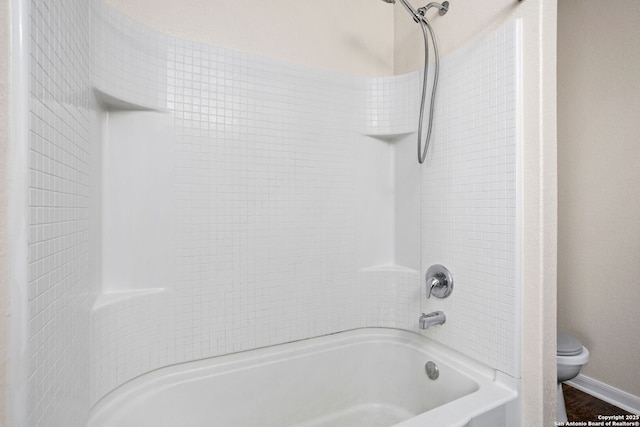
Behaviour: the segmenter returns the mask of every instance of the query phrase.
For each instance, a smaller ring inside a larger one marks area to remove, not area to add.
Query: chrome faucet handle
[[[438,264],[430,266],[426,273],[427,297],[428,299],[432,295],[438,298],[446,298],[451,294],[453,287],[453,277],[447,268],[441,265]]]
[[[429,299],[430,298],[434,288],[438,289],[442,287],[443,285],[440,279],[440,277],[434,277],[436,276],[429,278],[425,279],[427,280],[427,299]]]

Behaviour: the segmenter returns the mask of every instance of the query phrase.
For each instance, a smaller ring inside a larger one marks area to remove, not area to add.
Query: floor
[[[581,421],[585,422],[592,421],[598,421],[598,415],[630,415],[630,413],[590,395],[574,388],[564,383],[563,388],[568,419],[570,421]]]

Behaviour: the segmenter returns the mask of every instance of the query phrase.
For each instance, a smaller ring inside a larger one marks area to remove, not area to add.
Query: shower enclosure
[[[524,3],[521,11],[442,54],[430,144],[422,167],[414,160],[423,73],[417,71],[385,77],[365,77],[313,67],[167,34],[144,25],[100,0],[14,1],[14,70],[11,213],[12,245],[13,371],[12,417],[16,426],[84,426],[91,408],[109,393],[139,376],[162,367],[362,328],[397,328],[424,335],[510,378],[517,387],[531,361],[522,363],[521,300],[537,303],[526,291],[522,265],[524,243],[539,239],[524,232],[524,183],[535,184],[525,170],[523,135],[536,136],[521,123],[524,101],[534,92],[521,73],[527,44],[526,25],[542,20],[542,14]],[[423,275],[431,264],[445,264],[454,275],[457,288],[447,300],[427,299]],[[417,322],[421,312],[445,311],[447,323],[421,331]],[[453,4],[446,16],[426,11],[435,27],[440,19],[456,20]],[[394,28],[413,25],[410,14],[396,14]],[[451,40],[449,30],[437,28],[439,40]]]

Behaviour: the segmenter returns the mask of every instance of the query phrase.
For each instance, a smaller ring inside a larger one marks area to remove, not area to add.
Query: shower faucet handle
[[[432,295],[438,298],[445,298],[449,296],[453,289],[453,278],[449,270],[445,267],[439,264],[432,265],[427,271],[425,279],[426,283],[427,299]]]

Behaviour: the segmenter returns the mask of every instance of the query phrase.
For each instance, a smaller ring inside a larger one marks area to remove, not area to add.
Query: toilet
[[[589,361],[589,351],[583,346],[579,340],[572,336],[558,331],[557,336],[557,360],[558,396],[557,421],[563,423],[567,423],[567,416],[562,387],[562,382],[570,380],[577,376],[580,371],[581,367]]]

